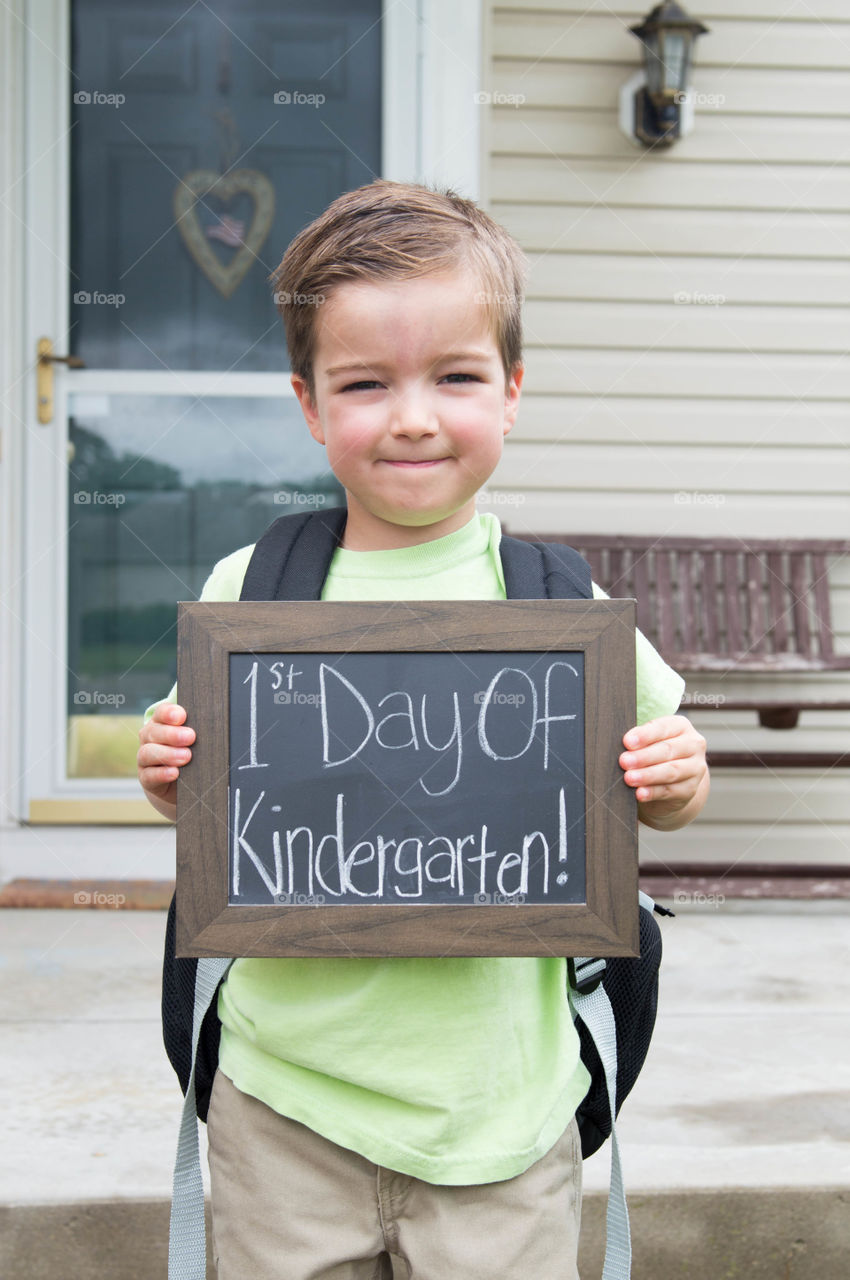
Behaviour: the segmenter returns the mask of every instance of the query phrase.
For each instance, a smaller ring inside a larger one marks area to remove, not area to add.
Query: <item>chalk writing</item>
[[[256,758],[257,740],[257,677],[258,663],[254,662],[248,675],[242,683],[250,684],[249,721],[249,763],[238,765],[238,769],[261,768],[267,767],[266,763],[258,763]]]
[[[497,839],[483,822],[476,830],[462,834],[441,833],[428,837],[390,837],[380,832],[371,839],[350,840],[345,831],[345,795],[336,793],[334,830],[326,833],[305,825],[282,829],[275,825],[271,829],[272,878],[267,848],[261,848],[251,829],[266,793],[261,791],[245,818],[240,786],[234,790],[232,834],[233,839],[232,894],[239,895],[243,855],[251,861],[272,899],[279,895],[314,894],[319,888],[333,897],[418,898],[428,897],[425,886],[448,884],[451,896],[462,900],[466,894],[522,895],[524,901],[529,895],[529,875],[533,865],[539,870],[543,895],[549,891],[550,843],[540,829],[522,835],[521,851],[492,848]],[[564,787],[558,788],[559,821],[558,862],[567,860]],[[267,839],[268,827],[257,821],[259,840]],[[282,805],[269,805],[268,812],[281,812]],[[286,866],[281,855],[284,842],[286,850]],[[567,882],[558,875],[559,885]]]
[[[584,901],[584,669],[581,651],[559,659],[544,653],[392,653],[362,654],[230,654],[230,902],[480,902],[495,903]]]

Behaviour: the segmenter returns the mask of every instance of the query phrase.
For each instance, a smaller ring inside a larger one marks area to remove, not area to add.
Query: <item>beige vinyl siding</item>
[[[696,45],[694,132],[664,153],[634,147],[618,130],[618,91],[640,65],[640,46],[628,30],[652,7],[647,3],[559,3],[555,0],[517,0],[487,6],[483,87],[495,95],[523,95],[520,104],[486,108],[483,190],[486,205],[517,237],[531,260],[525,309],[526,375],[523,405],[487,498],[509,531],[681,533],[705,537],[850,537],[850,8],[845,0],[710,0],[691,9],[711,30]],[[850,770],[716,771],[710,801],[699,822],[673,836],[642,831],[643,858],[850,863]],[[761,730],[750,713],[687,709],[714,749],[850,751],[850,714],[808,712],[793,732]],[[777,682],[765,677],[689,678],[690,695],[750,697],[767,685],[773,692],[850,700],[850,675],[838,674]],[[850,558],[830,566],[836,649],[850,654]]]

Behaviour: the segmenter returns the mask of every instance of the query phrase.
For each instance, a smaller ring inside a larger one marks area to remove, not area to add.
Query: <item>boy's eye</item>
[[[459,380],[461,383],[469,381],[478,381],[478,376],[467,373],[451,373],[453,374],[446,375],[443,381]]]
[[[377,380],[362,380],[347,385],[342,388],[344,392],[352,390],[367,389],[372,389],[381,385]]]

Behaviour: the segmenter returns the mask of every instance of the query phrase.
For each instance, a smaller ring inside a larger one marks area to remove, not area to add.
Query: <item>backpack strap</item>
[[[202,958],[197,961],[192,1041],[192,1063],[182,1113],[174,1171],[170,1221],[168,1275],[170,1280],[206,1280],[207,1266],[204,1203],[204,1189],[199,1157],[198,1128],[195,1093],[195,1072],[198,1043],[204,1018],[226,973],[233,961],[229,958]]]
[[[602,1280],[629,1280],[631,1264],[631,1244],[629,1218],[623,1181],[618,1136],[616,1130],[616,1111],[624,1098],[618,1096],[618,1075],[617,1024],[611,1000],[602,982],[608,963],[603,959],[568,959],[568,996],[574,1015],[580,1018],[591,1037],[603,1068],[610,1117],[611,1169],[606,1221],[606,1252]],[[644,947],[644,934],[657,934],[657,927],[652,924],[653,914],[674,915],[660,906],[646,893],[639,891],[639,904],[645,913],[641,918],[641,957],[656,975],[661,952],[650,946]],[[593,1150],[605,1139],[601,1136],[594,1141]],[[626,1080],[626,1094],[632,1085]]]
[[[338,507],[319,512],[301,513],[281,517],[268,528],[256,544],[243,581],[240,600],[319,600],[333,554],[341,540],[347,517],[347,508]]]
[[[502,535],[500,547],[507,599],[592,599],[592,586],[590,566],[577,550],[564,544],[539,542],[535,543]]]
[[[606,1247],[602,1280],[629,1280],[631,1273],[631,1247],[629,1217],[624,1188],[616,1123],[617,1044],[615,1019],[611,1004],[600,978],[606,963],[592,960],[576,960],[570,968],[577,973],[579,989],[568,986],[570,1003],[589,1031],[603,1066],[611,1115],[611,1168],[606,1220]],[[589,984],[591,989],[581,992],[582,970],[595,970]]]

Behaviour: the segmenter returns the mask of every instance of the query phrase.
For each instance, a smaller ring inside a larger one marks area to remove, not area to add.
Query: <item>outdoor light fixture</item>
[[[693,43],[696,37],[710,30],[701,23],[690,18],[680,5],[674,2],[666,2],[656,6],[639,26],[630,28],[631,32],[643,42],[644,70],[624,85],[621,95],[621,126],[627,134],[646,146],[666,147],[692,128],[692,111],[687,94]]]

